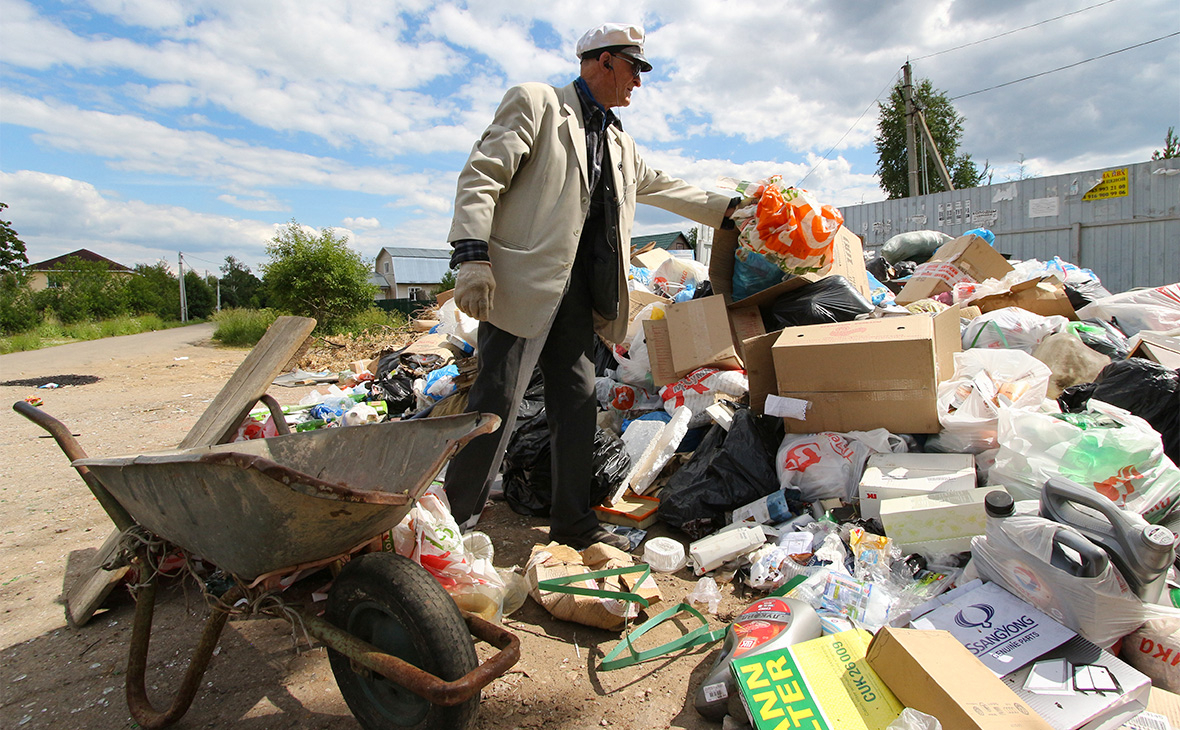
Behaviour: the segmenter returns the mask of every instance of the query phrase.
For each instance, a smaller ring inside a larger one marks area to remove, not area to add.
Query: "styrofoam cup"
[[[685,550],[681,543],[671,538],[665,537],[654,537],[645,544],[644,561],[648,563],[654,571],[667,573],[674,572],[684,567],[687,562]]]

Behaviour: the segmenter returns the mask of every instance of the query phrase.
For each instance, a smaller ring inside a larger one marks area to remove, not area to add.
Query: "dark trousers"
[[[593,359],[594,333],[591,298],[584,278],[576,268],[549,328],[534,338],[521,338],[482,321],[478,331],[479,368],[469,395],[468,411],[494,413],[503,419],[499,431],[474,439],[451,460],[445,479],[445,490],[455,518],[460,524],[483,509],[515,424],[516,413],[535,367],[539,364],[544,378],[544,394],[552,457],[552,491],[551,534],[577,535],[597,525],[589,493],[597,409]],[[511,292],[496,292],[496,296],[512,296]]]

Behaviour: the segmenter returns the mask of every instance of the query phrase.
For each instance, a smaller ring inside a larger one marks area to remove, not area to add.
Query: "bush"
[[[12,335],[30,331],[38,326],[42,320],[42,313],[34,306],[31,292],[26,288],[24,277],[16,275],[0,277],[0,335]]]
[[[279,315],[276,311],[269,309],[258,310],[230,308],[216,313],[212,318],[217,326],[212,337],[223,344],[237,346],[252,346],[256,344]]]
[[[347,238],[327,229],[314,233],[292,220],[266,247],[270,262],[264,265],[264,281],[269,303],[293,314],[316,318],[322,332],[336,331],[345,323],[371,307],[377,288],[368,282],[372,267],[358,254],[349,248]]]

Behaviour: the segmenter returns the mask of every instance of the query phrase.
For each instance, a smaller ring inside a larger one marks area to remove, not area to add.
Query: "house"
[[[57,266],[74,257],[87,261],[104,263],[110,272],[123,276],[130,276],[134,273],[132,269],[86,249],[80,249],[69,253],[46,260],[29,264],[24,270],[29,275],[28,284],[30,290],[35,291],[59,287],[60,283],[54,278],[58,270]]]
[[[674,232],[631,237],[631,250],[634,252],[644,248],[650,244],[655,247],[670,251],[679,250],[691,250],[692,246],[684,233],[679,231]]]
[[[441,282],[449,269],[451,249],[383,247],[376,258],[374,272],[368,280],[380,289],[376,300],[396,299],[424,300],[430,298],[432,289]]]

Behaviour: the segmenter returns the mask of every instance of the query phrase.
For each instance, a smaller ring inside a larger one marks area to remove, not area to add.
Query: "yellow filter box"
[[[867,663],[866,654],[872,635],[865,630],[851,630],[805,642],[777,651],[734,660],[731,665],[749,719],[757,730],[881,730],[893,722],[904,708]]]

